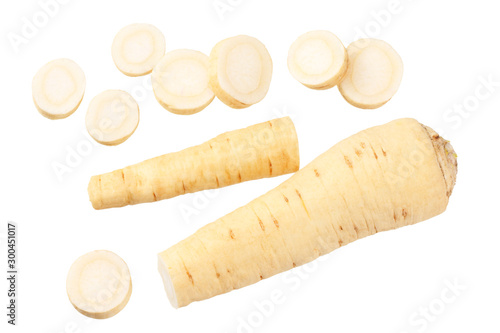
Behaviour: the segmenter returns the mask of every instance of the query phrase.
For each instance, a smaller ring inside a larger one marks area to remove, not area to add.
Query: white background
[[[20,35],[24,18],[30,21],[42,10],[37,0],[2,1],[0,12],[1,37],[0,204],[1,233],[4,238],[8,220],[18,223],[19,247],[18,326],[7,331],[32,332],[295,332],[499,332],[500,326],[499,218],[496,213],[499,204],[498,155],[500,86],[486,87],[481,80],[500,81],[498,32],[500,28],[496,3],[490,0],[460,1],[405,0],[307,1],[221,0],[232,9],[219,16],[212,0],[192,1],[69,0],[15,51],[7,36]],[[208,199],[205,193],[188,195],[157,203],[95,212],[88,201],[86,189],[90,176],[120,168],[141,160],[198,144],[223,132],[281,116],[292,115],[299,136],[302,166],[343,138],[366,128],[402,117],[413,117],[432,127],[451,141],[459,156],[459,179],[446,213],[433,219],[410,227],[369,237],[340,249],[320,261],[271,278],[249,287],[177,310],[168,303],[157,268],[157,254],[207,224],[281,183],[290,176],[260,180],[222,189]],[[274,61],[273,82],[265,100],[247,109],[233,110],[216,100],[201,113],[187,117],[170,114],[156,102],[145,77],[129,78],[120,73],[111,61],[110,46],[115,33],[125,25],[137,22],[152,23],[165,33],[167,49],[190,48],[209,53],[215,42],[240,33],[258,37],[267,47]],[[292,78],[285,64],[289,45],[300,35],[315,29],[327,29],[337,34],[346,45],[359,37],[358,30],[387,41],[401,54],[405,67],[402,86],[392,101],[378,110],[359,110],[346,103],[335,88],[325,91],[308,90]],[[65,281],[68,268],[77,257],[96,248],[114,251],[128,263],[133,279],[133,294],[125,310],[109,320],[90,320],[75,311],[66,297]],[[31,79],[44,63],[59,57],[73,58],[85,71],[88,89],[79,110],[68,119],[51,121],[38,114],[31,100]],[[114,148],[95,145],[85,134],[84,116],[90,99],[105,89],[122,89],[133,93],[141,107],[141,122],[135,134],[123,144]],[[70,151],[91,144],[90,152],[72,165],[71,170],[59,179],[53,169],[54,162],[65,164]],[[6,332],[6,280],[0,279],[1,331]],[[281,302],[262,311],[257,304],[268,304],[272,293],[282,294]],[[197,208],[198,215],[183,217],[181,207]],[[466,287],[454,293],[447,288],[451,282]],[[1,266],[5,272],[6,248],[2,243]],[[376,20],[374,14],[390,9],[394,12]],[[427,320],[417,311],[431,307]],[[443,294],[454,299],[445,304],[440,300]],[[476,97],[477,89],[488,96]]]

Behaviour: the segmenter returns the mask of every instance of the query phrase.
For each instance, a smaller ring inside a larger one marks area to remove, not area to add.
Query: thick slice
[[[202,110],[211,103],[215,96],[209,87],[209,78],[208,74],[209,60],[208,56],[198,51],[182,49],[169,52],[162,59],[155,67],[152,74],[152,85],[157,100],[164,108],[176,114],[187,115],[193,114]]]
[[[339,83],[346,73],[348,61],[347,51],[341,41],[332,32],[320,30],[306,33],[302,35],[291,45],[288,55],[288,67],[290,72],[294,78],[307,87],[314,89],[328,89],[333,87]]]
[[[337,144],[276,188],[213,223],[206,225],[191,236],[159,254],[159,270],[164,282],[166,292],[174,307],[180,307],[246,286],[313,260],[353,241],[375,233],[413,224],[428,219],[445,211],[456,180],[457,166],[456,156],[450,144],[430,129],[411,119],[400,119],[384,125],[365,130]]]
[[[131,95],[126,92],[118,90],[107,90],[94,97],[90,103],[86,116],[86,126],[89,133],[96,141],[104,145],[117,145],[125,141],[133,134],[137,127],[139,122],[139,109],[138,105]]]
[[[349,64],[345,77],[339,85],[339,90],[342,95],[348,102],[354,106],[365,109],[375,109],[385,104],[392,98],[399,88],[402,79],[403,71],[403,63],[401,57],[390,45],[383,41],[374,39],[361,39],[349,45],[347,49],[349,58]]]
[[[154,26],[149,24],[144,24],[139,23],[129,25],[121,29],[115,37],[112,44],[112,57],[115,64],[120,71],[126,75],[134,77],[149,74],[165,53],[165,39],[161,31]]]
[[[208,189],[214,189],[252,180],[282,175],[297,171],[299,167],[298,141],[293,123],[290,118],[285,117],[222,134],[200,145],[191,147],[181,151],[164,155],[121,169],[105,174],[92,177],[88,187],[89,198],[95,210],[156,201]]]
[[[266,95],[269,89],[271,81],[273,67],[271,58],[265,46],[258,39],[248,36],[241,35],[226,39],[218,43],[211,52],[210,57],[210,85],[212,90],[221,101],[233,108],[245,108],[262,100]]]
[[[66,287],[69,299],[73,306],[81,313],[91,318],[102,319],[112,317],[123,309],[131,296],[132,288],[131,276],[127,265],[119,256],[112,252],[103,250],[98,250],[86,254],[78,258],[72,265],[68,273]]]
[[[73,61],[69,59],[58,59],[50,62],[43,66],[36,74],[32,82],[32,93],[34,102],[39,112],[48,119],[60,119],[65,118],[74,113],[79,106],[83,98],[86,85],[86,81],[85,76],[81,68]]]

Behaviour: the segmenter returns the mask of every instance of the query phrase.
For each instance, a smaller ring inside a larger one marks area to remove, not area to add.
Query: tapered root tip
[[[447,197],[451,196],[453,189],[455,185],[458,170],[457,155],[452,146],[451,143],[443,138],[431,128],[424,125],[422,125],[427,132],[430,138],[434,148],[440,168],[441,168],[446,185],[447,191]]]
[[[160,256],[158,256],[158,269],[163,281],[164,287],[167,294],[167,296],[171,304],[175,309],[179,308],[175,291],[172,280],[168,271],[168,268]]]

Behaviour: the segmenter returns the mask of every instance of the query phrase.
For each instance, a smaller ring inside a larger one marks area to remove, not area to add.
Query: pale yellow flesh
[[[203,190],[219,188],[251,180],[277,176],[297,171],[299,167],[299,154],[297,137],[293,123],[290,118],[284,117],[222,134],[200,145],[157,157],[131,166],[108,173],[92,177],[89,183],[88,190],[90,200],[95,210],[157,201]]]
[[[66,286],[69,299],[72,304],[78,311],[86,316],[97,319],[103,319],[111,317],[115,315],[123,309],[128,302],[132,291],[132,285],[130,273],[127,265],[120,257],[112,252],[103,250],[98,250],[86,254],[78,258],[71,267],[68,274]]]
[[[149,74],[165,53],[165,39],[161,31],[154,26],[149,24],[136,23],[127,26],[121,29],[114,38],[112,45],[112,57],[115,64],[120,71],[126,75],[134,77]]]
[[[44,116],[50,119],[62,119],[67,117],[75,112],[79,106],[83,98],[85,90],[86,82],[85,76],[81,68],[73,61],[69,59],[58,59],[50,62],[43,66],[35,75],[32,82],[32,92],[33,100],[38,111]]]
[[[390,230],[420,222],[442,213],[446,208],[456,176],[456,159],[451,145],[413,119],[400,119],[387,124],[365,130],[337,144],[276,188],[231,213],[200,229],[196,233],[159,254],[159,270],[164,281],[166,292],[174,307],[180,307],[246,286],[306,263],[358,239],[383,231]]]
[[[290,72],[294,78],[307,87],[320,90],[332,88],[340,82],[344,76],[347,69],[348,59],[346,50],[341,41],[332,33],[328,31],[319,30],[306,33],[302,35],[291,45],[288,55],[288,67]]]
[[[135,131],[139,122],[139,109],[138,105],[131,95],[123,91],[117,90],[107,90],[94,97],[90,103],[86,116],[86,126],[89,133],[96,141],[102,144],[111,146],[120,144],[127,140]]]
[[[351,104],[359,108],[368,109],[374,109],[380,107],[386,103],[392,98],[399,88],[402,79],[403,71],[403,63],[400,56],[390,45],[383,41],[374,39],[361,39],[349,45],[347,49],[349,60],[349,64],[345,77],[339,85],[339,90],[343,97]]]
[[[226,39],[218,43],[211,51],[209,62],[210,87],[217,97],[224,103],[233,108],[246,108],[262,100],[266,95],[269,89],[271,81],[273,67],[271,58],[265,46],[258,40],[252,37],[241,35]]]
[[[215,96],[209,87],[209,77],[208,73],[209,61],[208,56],[198,51],[182,49],[168,52],[155,67],[152,74],[152,83],[155,96],[159,103],[166,109],[174,114],[188,115],[196,113],[202,110],[211,103]]]

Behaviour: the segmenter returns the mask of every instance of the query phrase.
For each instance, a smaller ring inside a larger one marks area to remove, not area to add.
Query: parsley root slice
[[[163,279],[166,292],[173,306],[177,308],[249,285],[279,273],[307,263],[342,246],[369,235],[417,223],[433,217],[445,211],[456,180],[457,166],[456,156],[451,145],[432,130],[413,119],[399,119],[384,125],[367,129],[340,142],[318,157],[279,186],[244,206],[205,226],[189,237],[159,254],[159,271]]]
[[[386,103],[392,98],[399,88],[402,79],[403,71],[403,63],[401,57],[390,45],[383,41],[374,39],[362,39],[350,44],[347,49],[349,59],[349,63],[346,75],[338,87],[341,94],[351,105],[364,109],[374,109],[380,107]]]
[[[97,319],[105,319],[113,316],[122,310],[128,302],[132,291],[132,285],[130,273],[127,265],[119,256],[112,252],[103,250],[97,250],[86,254],[78,258],[72,265],[68,273],[66,286],[69,299],[72,304],[78,311],[86,316]]]
[[[288,67],[290,72],[294,78],[307,87],[320,90],[332,88],[340,82],[346,72],[348,61],[347,52],[341,41],[332,33],[328,31],[319,30],[306,33],[302,35],[291,45],[288,55]]]
[[[89,198],[95,210],[157,201],[203,190],[219,188],[251,180],[282,175],[297,171],[299,167],[299,154],[297,137],[293,123],[288,116],[222,134],[202,144],[176,152],[164,155],[121,169],[105,174],[92,177],[88,187]]]
[[[117,68],[125,75],[133,77],[149,74],[165,53],[165,39],[161,31],[151,24],[135,23],[127,26],[121,29],[114,38],[112,45],[112,58]]]
[[[265,97],[269,89],[272,77],[273,65],[270,55],[266,48],[260,41],[255,38],[243,35],[239,35],[224,40],[220,42],[212,49],[209,62],[210,85],[212,90],[221,101],[232,108],[245,108],[257,103]]]
[[[209,79],[208,74],[209,61],[208,56],[198,51],[181,49],[169,52],[162,59],[155,67],[152,74],[152,84],[156,99],[166,109],[174,114],[188,115],[196,113],[202,110],[211,103],[215,96],[208,86]]]
[[[139,122],[139,106],[132,96],[126,92],[119,90],[107,90],[94,97],[90,103],[86,116],[86,126],[89,133],[96,141],[104,145],[112,146],[120,144],[127,140],[135,131]]]
[[[36,74],[32,82],[32,93],[35,106],[42,115],[50,119],[60,119],[65,118],[74,113],[80,105],[84,95],[86,84],[85,76],[81,68],[73,61],[69,59],[58,59],[50,62],[43,66]]]

